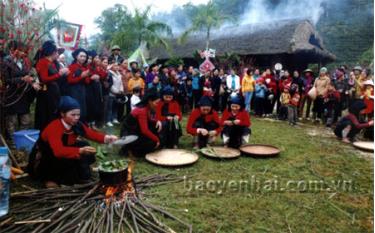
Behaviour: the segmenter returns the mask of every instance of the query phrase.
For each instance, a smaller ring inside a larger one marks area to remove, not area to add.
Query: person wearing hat
[[[315,80],[313,72],[311,69],[307,69],[303,71],[303,79],[302,77],[303,83],[303,91],[302,91],[300,103],[299,108],[299,116],[303,118],[305,106],[306,103],[306,110],[304,118],[305,117],[308,121],[310,118],[310,112],[312,101],[312,100],[313,99],[309,98],[308,93],[311,89],[313,86]]]
[[[67,79],[69,86],[69,96],[75,98],[79,103],[81,107],[81,121],[86,122],[87,113],[86,92],[86,86],[89,82],[90,79],[92,79],[92,75],[90,71],[87,66],[88,53],[85,49],[79,48],[72,53],[74,60],[69,67],[70,73]]]
[[[120,55],[121,51],[121,48],[117,45],[113,45],[115,46],[112,46],[111,50],[112,54],[110,55],[108,59],[109,63],[109,64],[116,63],[121,64],[124,60],[124,58]]]
[[[213,143],[215,141],[216,137],[221,131],[221,123],[217,112],[212,109],[212,102],[211,98],[207,96],[202,96],[199,102],[199,108],[194,109],[191,113],[188,120],[187,127],[187,132],[195,137],[194,138],[195,148],[201,148],[205,147],[209,144]]]
[[[221,124],[223,128],[222,135],[223,142],[225,147],[238,148],[243,144],[248,143],[251,132],[249,128],[251,125],[250,116],[246,109],[245,111],[243,98],[240,95],[236,94],[230,97],[229,104],[228,108],[224,110],[221,120]]]
[[[162,126],[162,129],[160,133],[160,137],[162,142],[161,144],[167,148],[177,148],[178,146],[179,137],[182,136],[182,133],[180,124],[182,117],[181,109],[178,103],[173,99],[174,93],[174,89],[169,86],[165,86],[162,91],[162,97],[156,107],[156,116],[157,120],[161,122]]]
[[[373,80],[370,80],[370,79],[363,82],[363,86],[364,86],[361,97],[366,105],[366,109],[363,112],[363,114],[366,114],[368,118],[373,118],[374,108],[374,85]]]
[[[321,67],[319,77],[315,79],[314,86],[316,89],[316,98],[314,101],[313,111],[314,113],[314,118],[318,123],[323,116],[324,106],[324,99],[326,96],[328,91],[329,85],[331,81],[327,74],[328,72],[327,68],[325,67]]]
[[[355,100],[349,108],[349,114],[340,119],[336,126],[335,130],[334,131],[335,135],[344,142],[346,143],[350,143],[354,141],[356,136],[362,129],[369,128],[374,124],[373,120],[368,121],[363,123],[359,121],[361,113],[362,115],[365,109],[366,109],[366,105],[363,100]]]
[[[111,143],[118,139],[113,135],[105,135],[99,132],[95,131],[88,127],[80,121],[80,106],[77,100],[69,96],[61,96],[58,108],[60,114],[60,118],[56,119],[49,123],[47,127],[42,132],[30,156],[28,168],[30,175],[43,181],[47,187],[55,187],[59,184],[70,185],[78,183],[86,182],[91,178],[90,166],[95,160],[96,149],[80,138],[86,138],[94,141],[98,143]]]
[[[38,91],[35,112],[35,121],[34,121],[36,129],[43,130],[47,125],[50,122],[57,117],[57,107],[59,103],[60,95],[60,89],[58,83],[59,79],[69,74],[71,71],[67,68],[59,68],[57,60],[58,54],[57,47],[53,41],[47,41],[43,43],[42,47],[39,51],[36,56],[36,69],[39,79],[41,86],[41,90]]]
[[[157,120],[154,113],[160,99],[159,95],[155,91],[151,90],[145,94],[142,99],[131,112],[124,120],[122,124],[121,133],[121,137],[130,135],[134,135],[139,136],[137,140],[129,144],[123,146],[121,150],[121,155],[128,155],[129,152],[136,156],[144,156],[148,153],[152,152],[160,147],[160,143],[159,134],[162,129],[162,125],[160,121]]]

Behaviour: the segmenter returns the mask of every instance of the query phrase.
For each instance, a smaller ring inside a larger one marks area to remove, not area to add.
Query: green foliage
[[[180,65],[184,65],[184,62],[182,58],[176,57],[172,57],[163,64],[166,66],[178,67]]]
[[[372,46],[362,54],[359,59],[359,63],[365,66],[372,66],[374,62],[374,47]]]
[[[114,7],[104,10],[101,16],[94,21],[102,31],[100,38],[102,40],[96,40],[96,42],[101,42],[108,45],[108,44],[112,45],[117,44],[123,49],[125,53],[129,53],[135,50],[143,41],[147,42],[148,46],[162,45],[163,47],[168,48],[168,44],[164,38],[171,35],[172,31],[170,27],[162,22],[151,20],[150,15],[151,6],[149,6],[143,11],[136,9],[134,14],[130,13],[125,5],[116,4]]]
[[[335,54],[337,58],[336,62],[343,64],[354,65],[358,63],[363,53],[373,47],[374,27],[373,23],[374,21],[374,17],[373,13],[374,3],[372,0],[343,0],[341,1],[326,1],[324,8],[325,13],[321,17],[316,26],[323,38],[327,49]]]
[[[222,9],[211,0],[206,5],[202,5],[194,6],[197,8],[193,12],[191,16],[191,25],[188,29],[183,32],[179,39],[180,43],[184,43],[189,35],[194,32],[200,31],[204,31],[206,34],[206,49],[210,48],[209,47],[210,35],[212,29],[220,27],[223,23],[229,21],[233,20],[233,18],[225,13]]]
[[[222,56],[220,56],[216,58],[220,66],[227,68],[229,68],[234,67],[239,65],[241,60],[238,54],[234,53],[235,52],[229,53],[231,52],[227,52]]]

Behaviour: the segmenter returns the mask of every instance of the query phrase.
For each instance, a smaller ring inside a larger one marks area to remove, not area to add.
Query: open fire
[[[49,189],[37,190],[14,193],[10,196],[12,205],[10,214],[4,218],[0,219],[0,232],[16,233],[29,232],[47,233],[48,232],[88,232],[177,232],[170,227],[163,222],[166,217],[180,224],[178,232],[187,231],[192,233],[192,226],[179,219],[161,207],[145,202],[136,193],[142,192],[141,196],[146,195],[143,189],[156,185],[182,181],[184,177],[174,177],[171,175],[153,175],[141,178],[135,182],[133,178],[134,162],[130,162],[127,169],[127,177],[125,181],[117,184],[104,184],[101,182],[94,182],[90,184],[78,185],[71,187],[62,187],[54,189]]]
[[[113,201],[120,202],[125,200],[125,197],[130,196],[128,195],[135,196],[136,194],[135,185],[133,181],[133,177],[132,175],[135,165],[134,159],[133,161],[132,159],[129,163],[127,170],[127,176],[126,181],[123,182],[115,185],[104,185],[105,201],[107,205],[111,201]]]

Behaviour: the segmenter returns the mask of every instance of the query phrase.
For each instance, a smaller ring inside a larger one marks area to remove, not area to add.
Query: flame
[[[107,200],[114,196],[114,195],[117,191],[118,187],[110,186],[108,187],[107,188],[105,193],[105,197]]]
[[[129,192],[133,192],[135,191],[132,179],[132,173],[135,166],[135,164],[134,160],[130,160],[128,167],[128,171],[127,178],[126,187],[125,191]]]
[[[119,199],[116,201],[124,201],[127,196],[130,195],[135,195],[135,190],[132,177],[132,173],[134,169],[135,165],[135,160],[131,159],[128,166],[127,180],[123,184],[119,184],[115,186],[109,186],[105,187],[105,201],[107,205],[108,205],[110,201],[114,199]],[[116,194],[120,194],[121,195],[116,195]]]

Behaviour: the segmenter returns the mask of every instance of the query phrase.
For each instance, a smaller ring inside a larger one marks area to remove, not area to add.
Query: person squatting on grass
[[[212,102],[211,98],[207,96],[202,96],[199,102],[199,108],[194,109],[189,117],[187,125],[187,132],[194,136],[194,148],[202,148],[207,146],[215,141],[216,137],[220,132],[221,130],[219,117],[216,111],[212,109]]]
[[[374,123],[372,119],[368,122],[365,122],[361,123],[359,119],[360,119],[360,116],[366,108],[366,105],[363,100],[357,100],[350,106],[349,110],[349,114],[340,119],[334,131],[335,135],[339,138],[344,142],[349,143],[354,141],[355,140],[355,136],[361,131],[361,129],[367,128],[373,126]]]
[[[244,102],[242,97],[238,95],[232,95],[229,102],[228,107],[223,113],[221,120],[222,128],[223,126],[222,136],[223,142],[225,147],[238,148],[243,144],[248,143],[251,132],[249,128],[251,124],[250,120],[250,116],[244,106]]]

